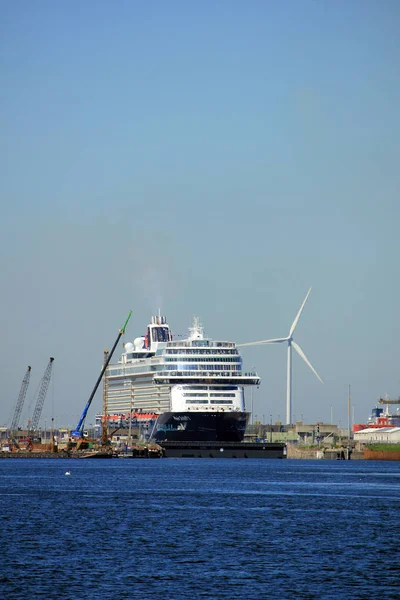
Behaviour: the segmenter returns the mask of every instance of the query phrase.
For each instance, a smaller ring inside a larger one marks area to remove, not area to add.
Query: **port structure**
[[[103,383],[103,409],[102,414],[103,412],[102,419],[102,446],[105,447],[108,445],[108,385],[108,380],[106,376]],[[104,350],[104,365],[107,365],[108,354],[109,354],[108,350]]]
[[[133,311],[130,311],[126,320],[123,326],[119,331],[118,335],[114,344],[105,361],[104,362],[103,367],[90,396],[85,406],[77,425],[75,429],[71,431],[71,437],[78,438],[84,438],[84,432],[83,434],[85,420],[90,406],[100,383],[111,359],[121,337],[125,332],[127,325]]]
[[[399,398],[395,400],[393,399],[380,398],[378,402],[380,404],[384,404],[393,405],[400,404],[400,396]]]
[[[31,370],[31,366],[28,366],[27,370],[23,379],[19,394],[15,408],[10,428],[11,439],[14,440],[17,431],[22,410],[30,380]]]
[[[30,422],[29,429],[30,431],[35,432],[38,428],[38,426],[44,403],[47,393],[49,385],[51,378],[53,362],[54,362],[54,357],[50,357],[50,359],[44,374],[40,383],[39,389],[34,411],[33,416]]]

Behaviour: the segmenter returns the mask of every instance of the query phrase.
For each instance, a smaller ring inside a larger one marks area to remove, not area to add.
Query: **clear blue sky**
[[[400,94],[400,3],[395,0],[326,0],[165,2],[4,0],[0,5],[0,114],[2,295],[0,299],[1,373],[0,424],[9,423],[27,364],[33,367],[23,420],[29,419],[28,409],[50,356],[55,356],[54,373],[41,420],[54,416],[56,425],[75,424],[98,376],[105,348],[110,348],[130,308],[133,312],[125,340],[141,335],[150,317],[160,307],[176,333],[186,332],[193,315],[199,315],[209,336],[241,342],[285,335],[310,285],[314,287],[296,331],[296,339],[325,382],[321,384],[296,354],[293,361],[293,412],[297,419],[329,421],[331,405],[335,422],[347,423],[347,391],[351,383],[356,421],[364,421],[380,395],[400,396],[399,350]],[[285,418],[286,349],[281,345],[244,349],[245,366],[255,366],[263,380],[255,395],[255,413]],[[88,425],[102,404],[98,395],[88,418]]]

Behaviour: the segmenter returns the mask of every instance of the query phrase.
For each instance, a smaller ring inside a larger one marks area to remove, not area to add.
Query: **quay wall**
[[[66,453],[42,452],[27,452],[22,451],[18,452],[0,452],[0,458],[31,458],[53,458],[57,459],[74,458],[74,456],[70,456]]]
[[[400,451],[379,451],[375,450],[365,449],[364,452],[364,458],[367,460],[383,460],[400,461]]]
[[[316,459],[318,458],[317,454],[318,450],[317,448],[299,448],[292,444],[287,444],[287,459]]]
[[[347,458],[347,449],[343,447],[337,448],[303,448],[293,444],[287,443],[287,458],[290,459],[313,460],[335,460]],[[364,452],[353,449],[351,453],[351,460],[360,460],[365,459]]]

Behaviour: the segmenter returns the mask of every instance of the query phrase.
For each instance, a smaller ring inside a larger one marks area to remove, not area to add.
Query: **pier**
[[[238,443],[230,442],[171,442],[160,442],[165,458],[267,458],[276,458],[281,459],[286,458],[286,444],[282,443],[275,443],[243,442]]]

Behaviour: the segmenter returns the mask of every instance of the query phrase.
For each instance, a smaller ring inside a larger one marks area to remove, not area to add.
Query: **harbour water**
[[[71,599],[216,599],[360,599],[378,598],[382,600],[399,598],[398,556],[400,533],[400,463],[369,461],[316,461],[179,459],[86,461],[37,459],[31,460],[0,460],[0,594],[2,598],[67,600]]]

